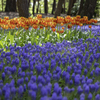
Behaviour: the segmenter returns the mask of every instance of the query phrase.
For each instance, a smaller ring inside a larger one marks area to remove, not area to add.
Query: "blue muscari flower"
[[[93,55],[90,55],[89,61],[91,64],[94,60],[94,59]]]
[[[0,83],[0,88],[2,88],[3,87],[3,83]]]
[[[80,100],[85,100],[85,94],[83,92],[80,96]]]
[[[41,89],[41,96],[47,96],[48,92],[47,93],[47,88],[43,87]]]
[[[28,77],[25,77],[25,82],[28,82]]]
[[[87,69],[84,69],[84,75],[87,75],[88,71]]]
[[[94,65],[95,68],[99,66],[99,63],[95,62]]]
[[[72,92],[76,89],[72,88],[71,87],[70,92]]]
[[[58,87],[59,89],[59,84],[57,83],[55,83],[54,86],[54,92],[58,93],[57,92]]]
[[[51,93],[51,87],[47,85],[47,86],[44,87],[47,89],[48,95],[52,94]]]
[[[43,68],[42,76],[44,76],[47,72],[46,68]]]
[[[16,95],[16,93],[17,89],[13,86],[12,88],[11,86],[11,95]]]
[[[57,63],[60,59],[56,54],[55,59],[57,61]]]
[[[40,83],[39,82],[38,86],[39,91],[41,89],[43,85]]]
[[[0,70],[1,72],[3,68],[3,64],[1,62],[0,66]]]
[[[93,69],[90,73],[91,78],[92,77],[94,72]]]
[[[44,64],[47,71],[49,68],[49,62],[47,62]]]
[[[41,97],[40,100],[51,100],[49,97],[45,96],[43,97]]]
[[[95,100],[100,100],[100,94],[98,94],[95,96]]]
[[[32,76],[33,75],[33,71],[30,71],[29,75]]]
[[[57,95],[60,95],[62,93],[62,89],[63,88],[59,87],[58,88],[56,91]]]
[[[19,67],[18,72],[21,72],[23,70],[20,68]]]
[[[21,74],[21,78],[22,76],[24,79],[25,75],[25,72],[22,72]]]
[[[43,76],[41,76],[39,75],[37,79],[37,82],[40,83],[42,82]]]
[[[19,59],[17,58],[15,58],[15,65],[18,65],[19,63]]]
[[[22,85],[20,85],[18,89],[19,96],[20,95],[22,95],[24,91],[24,89]]]
[[[89,53],[92,53],[94,51],[91,49],[89,49]]]
[[[66,86],[64,89],[65,92],[70,93],[70,89]]]
[[[47,75],[45,78],[46,79],[46,83],[50,83],[51,78]]]
[[[90,84],[89,87],[90,87],[90,91],[93,92],[95,91],[95,85],[94,84]]]
[[[81,82],[82,84],[86,83],[85,79],[84,78]]]
[[[57,66],[56,69],[56,73],[60,72],[61,70],[61,68]]]
[[[40,74],[42,69],[41,70],[41,66],[39,64],[35,66],[35,70],[36,69],[38,74]]]
[[[99,91],[97,90],[100,89],[100,85],[99,87],[98,83],[95,83],[95,92]]]
[[[67,71],[67,73],[65,77],[65,82],[68,83],[69,83],[70,75]]]
[[[51,59],[51,70],[53,70],[56,66],[56,61],[53,59]]]
[[[58,95],[57,100],[62,100],[63,96],[62,98],[62,95]]]
[[[34,91],[37,91],[37,85],[38,84],[35,83],[31,84],[31,85],[30,89]]]
[[[2,80],[6,79],[5,78],[5,73],[3,71],[2,76]]]
[[[16,66],[13,66],[11,69],[11,73],[14,74],[17,70]]]
[[[86,82],[88,85],[92,83],[94,81],[92,79],[88,79]]]
[[[85,67],[86,64],[84,60],[82,60],[82,67]]]
[[[69,85],[72,85],[73,84],[73,80],[72,79],[69,81]]]
[[[27,89],[26,84],[24,84],[24,93],[26,90]]]
[[[4,67],[4,73],[6,74],[8,71],[8,66],[6,67]]]
[[[26,72],[26,76],[30,76],[30,72]]]
[[[31,79],[33,82],[36,82],[36,76],[35,75],[33,76],[32,74]]]
[[[23,84],[24,82],[24,78],[19,79],[17,81],[17,85],[19,86]]]
[[[70,73],[72,68],[70,67],[72,66],[68,66],[67,68],[67,72],[69,72]]]
[[[87,60],[86,67],[88,70],[89,70],[91,66],[91,62],[90,64]]]
[[[92,95],[93,94],[89,93],[88,98],[88,100],[92,100]]]
[[[100,68],[96,67],[95,71],[95,75],[98,76],[100,73]]]
[[[85,76],[83,74],[82,77],[81,76],[80,81],[84,80],[85,78]]]
[[[84,90],[86,94],[90,94],[89,93],[90,90],[88,85],[87,85]]]
[[[80,83],[80,75],[78,73],[75,77],[74,81],[75,83],[75,85],[79,85]]]
[[[80,86],[78,86],[77,90],[78,94],[81,94],[83,91],[82,87]]]
[[[11,93],[10,89],[6,89],[5,96],[5,100],[9,100],[10,98],[10,91]]]
[[[57,94],[54,92],[52,95],[51,100],[57,100]]]
[[[13,87],[15,85],[15,81],[16,80],[12,79],[9,85],[11,87]]]
[[[51,79],[52,75],[49,70],[48,73],[47,73]]]
[[[73,73],[71,77],[73,80],[75,77],[75,73]]]
[[[28,69],[29,67],[29,66],[28,62],[24,61],[21,63],[21,67],[23,71]]]
[[[58,61],[58,66],[60,66],[61,65],[61,61]]]
[[[81,69],[77,70],[77,74],[80,74],[81,76],[81,70],[79,70]]]
[[[34,91],[30,91],[29,89],[29,92],[28,92],[31,97],[31,100],[36,100],[36,92]]]

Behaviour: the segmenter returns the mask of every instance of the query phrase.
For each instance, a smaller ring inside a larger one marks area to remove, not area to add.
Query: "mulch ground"
[[[0,18],[4,18],[5,16],[9,16],[10,19],[17,17],[19,17],[19,13],[15,12],[0,12]],[[45,15],[47,14],[42,14],[42,16],[43,18],[48,17],[54,17],[54,15],[53,14],[49,14]],[[94,25],[100,25],[100,17],[98,18],[94,18],[98,20],[98,22]],[[64,17],[68,15],[65,14],[61,14],[60,16]],[[34,15],[34,16],[35,17],[37,14]]]

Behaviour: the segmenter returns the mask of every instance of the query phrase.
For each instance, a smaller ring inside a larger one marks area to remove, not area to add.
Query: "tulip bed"
[[[86,25],[87,24],[95,23],[98,21],[93,19],[89,20],[85,15],[82,19],[79,15],[73,18],[69,16],[65,17],[65,19],[61,17],[57,17],[57,19],[48,18],[44,19],[41,18],[41,15],[37,15],[36,19],[28,18],[30,19],[22,18],[15,18],[10,20],[6,16],[4,19],[0,19],[1,32],[0,33],[0,77],[0,100],[100,100],[100,63],[100,37],[99,39],[100,33],[100,26]],[[60,24],[64,28],[60,28]],[[65,26],[62,25],[65,24]],[[37,28],[40,27],[40,29]],[[56,27],[57,24],[57,29]]]

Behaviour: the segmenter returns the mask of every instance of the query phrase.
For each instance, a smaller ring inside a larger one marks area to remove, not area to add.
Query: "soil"
[[[5,16],[9,16],[9,19],[16,18],[14,17],[19,17],[19,13],[15,12],[0,12],[0,18],[4,18]],[[42,18],[49,17],[54,17],[54,15],[52,14],[47,14],[47,15],[42,13]],[[99,18],[93,18],[98,20],[98,22],[94,25],[100,25],[100,16]],[[68,15],[65,14],[61,14],[60,16],[64,17]],[[34,18],[36,15],[38,14],[34,14]],[[31,17],[31,14],[30,15]]]

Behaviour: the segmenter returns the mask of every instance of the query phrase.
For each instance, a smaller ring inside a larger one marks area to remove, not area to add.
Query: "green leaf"
[[[13,44],[14,40],[14,36],[12,35],[10,35],[10,43]]]
[[[58,32],[57,34],[57,38],[60,39],[60,36]]]
[[[0,45],[3,49],[4,47],[4,46],[2,42],[3,41],[0,41]]]

